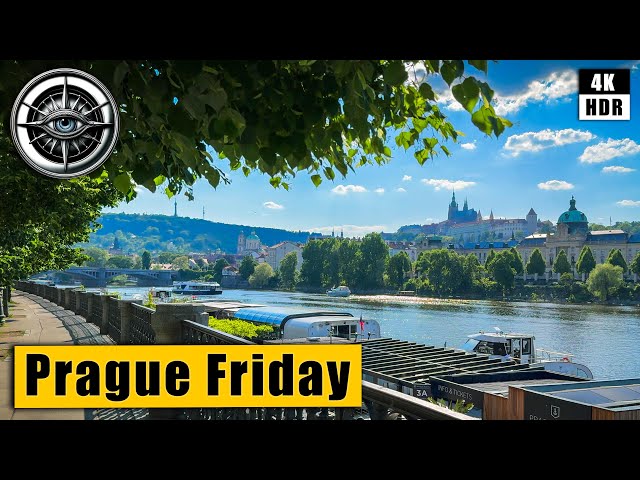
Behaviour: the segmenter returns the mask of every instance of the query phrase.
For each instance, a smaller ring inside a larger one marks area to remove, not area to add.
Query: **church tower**
[[[458,211],[458,205],[455,198],[455,191],[453,191],[451,203],[450,203],[448,211],[448,220],[452,220],[455,218],[456,214]]]
[[[245,237],[243,231],[241,230],[238,237],[237,244],[237,254],[242,254],[245,249]]]
[[[532,207],[526,216],[527,228],[527,232],[529,235],[534,233],[537,229],[537,214],[534,210]]]

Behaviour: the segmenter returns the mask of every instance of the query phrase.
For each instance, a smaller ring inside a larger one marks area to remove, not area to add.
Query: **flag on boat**
[[[363,319],[362,314],[361,314],[359,322],[360,324],[360,328],[363,333],[364,331],[364,327],[365,323]]]

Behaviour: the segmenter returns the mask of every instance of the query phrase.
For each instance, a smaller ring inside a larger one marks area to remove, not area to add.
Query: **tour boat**
[[[329,296],[334,297],[348,297],[351,293],[349,287],[342,285],[341,286],[330,288],[332,289],[327,290],[326,294]]]
[[[534,347],[535,336],[531,334],[513,333],[506,333],[494,326],[495,332],[486,332],[482,331],[476,334],[468,335],[468,340],[460,347],[466,351],[489,355],[490,358],[500,358],[505,361],[512,360],[518,361],[523,364],[530,364],[541,367],[545,370],[593,380],[593,375],[590,369],[585,365],[573,362],[573,354],[552,351]]]
[[[187,281],[185,282],[174,282],[172,293],[180,295],[190,295],[194,296],[201,295],[215,295],[222,294],[222,292],[220,284],[216,282],[207,282]]]

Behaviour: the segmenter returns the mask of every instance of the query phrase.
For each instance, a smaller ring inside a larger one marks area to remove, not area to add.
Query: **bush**
[[[472,291],[476,294],[483,295],[492,296],[497,295],[502,293],[502,289],[500,285],[496,282],[487,278],[481,278],[473,281]]]
[[[233,319],[216,319],[213,317],[209,317],[209,326],[214,329],[222,331],[229,334],[244,338],[249,340],[271,338],[275,337],[275,330],[273,326],[269,325],[257,325],[243,320]]]
[[[560,283],[564,285],[570,285],[574,280],[573,275],[570,273],[565,273],[562,273],[560,277]]]

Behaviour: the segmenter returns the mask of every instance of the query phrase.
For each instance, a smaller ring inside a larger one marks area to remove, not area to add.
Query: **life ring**
[[[567,357],[563,357],[562,360],[562,362],[570,362],[570,359]]]

